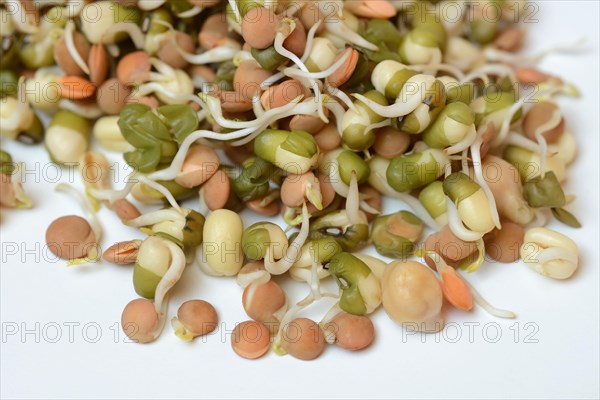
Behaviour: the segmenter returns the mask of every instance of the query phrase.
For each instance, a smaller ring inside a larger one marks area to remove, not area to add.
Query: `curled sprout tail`
[[[500,309],[493,306],[486,300],[482,296],[461,274],[461,277],[467,285],[471,291],[473,298],[478,305],[491,315],[501,318],[505,318],[510,319],[516,318],[516,314],[512,311]]]
[[[300,254],[301,249],[308,237],[309,231],[309,216],[306,203],[304,203],[302,209],[302,223],[300,231],[294,240],[289,246],[284,255],[280,260],[276,261],[273,259],[273,255],[270,248],[267,248],[264,260],[265,268],[270,274],[276,275],[280,275],[288,271],[297,260]]]

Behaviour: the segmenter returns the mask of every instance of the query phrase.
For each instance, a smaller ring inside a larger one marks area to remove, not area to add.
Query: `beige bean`
[[[393,127],[383,127],[376,132],[376,138],[373,147],[376,154],[390,160],[405,153],[408,149],[411,143],[411,136]]]
[[[524,230],[520,225],[510,222],[502,222],[502,230],[495,229],[483,236],[483,239],[485,244],[486,254],[495,260],[504,263],[514,262],[520,258],[520,248],[524,241]]]
[[[237,325],[233,331],[231,337],[231,345],[235,353],[244,358],[251,359],[256,359],[261,357],[269,350],[270,344],[270,334],[268,329],[263,323],[255,321],[246,321]]]
[[[307,318],[296,318],[283,328],[281,348],[294,357],[303,360],[311,360],[317,358],[324,350],[326,342],[323,332],[317,323]]]
[[[201,145],[193,145],[188,151],[184,160],[181,171],[175,179],[175,182],[186,188],[192,188],[200,185],[212,177],[217,171],[220,165],[220,160],[215,150],[209,147]]]
[[[91,48],[88,58],[88,64],[90,72],[89,78],[92,83],[97,86],[103,83],[107,76],[109,68],[109,61],[108,54],[105,49],[103,45],[99,44],[94,44]]]
[[[369,317],[354,315],[348,313],[342,312],[335,317],[331,322],[326,325],[325,330],[327,333],[329,331],[335,334],[335,344],[347,350],[355,351],[364,349],[371,345],[375,336],[375,330],[372,322]]]
[[[136,299],[127,304],[122,314],[121,321],[122,329],[128,338],[139,343],[150,343],[156,339],[154,333],[158,325],[158,315],[152,302],[146,299]]]
[[[217,328],[218,322],[218,316],[214,307],[209,303],[203,300],[190,300],[183,303],[179,308],[177,314],[177,319],[184,329],[186,334],[192,337],[203,336],[212,332]]]
[[[85,257],[97,245],[94,233],[88,221],[81,217],[73,215],[61,217],[53,221],[47,229],[45,237],[47,246],[51,252],[62,259],[71,260]]]
[[[174,46],[173,41],[174,40],[181,49],[188,53],[195,53],[195,44],[193,38],[189,35],[180,31],[172,31],[164,37],[161,41],[158,48],[157,55],[159,59],[172,67],[178,69],[182,69],[186,67],[188,63]],[[173,35],[176,37],[173,39]]]
[[[124,56],[118,63],[116,73],[118,80],[123,84],[129,86],[136,86],[149,80],[151,68],[150,57],[145,51],[135,51]]]
[[[114,264],[121,265],[129,265],[135,263],[137,256],[139,248],[142,242],[141,240],[134,240],[130,241],[119,242],[114,244],[104,251],[102,258],[106,261]]]
[[[535,133],[538,128],[552,119],[554,112],[560,112],[559,106],[552,102],[544,101],[534,105],[525,116],[523,122],[523,130],[527,137],[535,141],[536,141]],[[565,122],[564,118],[561,118],[560,122],[553,128],[547,131],[542,134],[548,143],[555,143],[565,131]]]
[[[112,78],[105,81],[100,86],[97,91],[96,100],[99,108],[108,115],[118,115],[126,104],[127,99],[131,94],[132,92],[130,88],[122,83],[116,78]]]
[[[54,53],[54,59],[56,64],[68,75],[85,77],[85,73],[73,59],[67,48],[64,36],[55,43],[53,51]],[[75,31],[73,33],[73,41],[77,51],[83,60],[87,59],[90,52],[90,45],[83,34]]]
[[[244,17],[241,24],[242,35],[245,41],[251,46],[256,49],[265,49],[273,44],[277,31],[281,21],[281,17],[277,15],[270,9],[263,7],[256,7],[249,10]]]

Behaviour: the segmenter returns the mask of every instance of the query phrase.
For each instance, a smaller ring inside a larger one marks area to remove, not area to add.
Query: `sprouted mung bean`
[[[554,96],[578,94],[572,85],[531,65],[547,53],[530,57],[515,54],[525,38],[512,2],[498,1],[503,18],[490,22],[482,5],[474,4],[455,21],[443,17],[444,2],[392,1],[303,2],[299,7],[286,2],[196,0],[119,2],[105,0],[79,7],[34,3],[34,10],[26,10],[23,2],[0,4],[2,45],[0,49],[0,135],[29,144],[44,142],[50,159],[58,165],[79,163],[87,196],[64,184],[58,187],[79,199],[87,218],[73,215],[58,218],[47,228],[46,239],[52,252],[73,265],[98,261],[102,230],[96,214],[101,205],[113,210],[126,226],[139,229],[147,238],[116,243],[101,254],[105,262],[132,266],[133,288],[142,298],[129,302],[122,313],[123,331],[132,339],[145,344],[158,339],[166,322],[169,294],[190,264],[214,276],[237,277],[244,310],[252,320],[238,324],[230,337],[233,351],[251,360],[272,351],[305,360],[317,358],[329,342],[352,351],[371,345],[376,331],[369,317],[381,304],[390,318],[407,329],[433,333],[444,328],[443,302],[467,313],[476,303],[497,317],[514,318],[514,313],[492,307],[458,271],[485,268],[485,254],[500,262],[522,261],[536,272],[559,280],[571,277],[579,266],[578,246],[567,236],[545,227],[549,214],[570,227],[581,225],[568,209],[575,196],[565,192],[566,169],[577,155],[577,142]],[[184,302],[171,322],[177,336],[187,341],[215,330],[218,319],[215,308],[203,300]],[[32,206],[21,186],[23,165],[1,151],[1,206],[14,208]],[[91,142],[121,154],[132,170],[123,189],[110,187],[108,160],[100,153],[88,152]],[[308,286],[308,294],[298,302],[290,298],[273,275],[287,275]],[[319,323],[299,316],[300,311],[325,297],[336,301]],[[266,220],[246,227],[238,212],[245,207],[264,217],[282,214],[288,229]],[[383,195],[401,200],[410,208],[379,216]],[[399,259],[389,263],[357,252],[371,243],[382,256]],[[537,102],[527,102],[519,84],[538,84]],[[141,214],[133,201],[161,207]],[[321,281],[334,279],[339,290],[327,293]],[[196,207],[182,208],[179,201],[196,196]],[[40,113],[52,114],[50,126],[42,126]],[[84,17],[89,10],[101,16],[96,22]],[[99,167],[93,176],[84,173],[90,165]]]

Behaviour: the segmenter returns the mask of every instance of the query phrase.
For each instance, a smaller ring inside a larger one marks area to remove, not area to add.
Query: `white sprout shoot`
[[[331,97],[324,103],[330,112],[332,112],[335,118],[336,122],[337,129],[340,136],[344,135],[343,134],[342,126],[342,122],[345,112],[346,112],[341,104]]]
[[[352,193],[351,187],[343,181],[340,175],[340,167],[337,159],[333,159],[328,170],[328,174],[329,182],[337,194],[342,197],[347,199],[351,196],[351,203],[354,207],[354,200],[358,201],[358,206],[355,208],[357,213],[359,208],[373,214],[379,214],[379,211],[373,208],[365,201],[361,199],[361,195],[356,187],[356,192]],[[351,175],[356,179],[354,170]],[[350,183],[352,185],[352,177]]]
[[[348,95],[343,91],[337,88],[331,86],[327,84],[325,84],[324,88],[326,93],[331,96],[339,98],[348,108],[354,111],[356,110],[356,108],[354,104]]]
[[[136,179],[140,174],[136,171],[132,171],[126,178],[126,182],[124,188],[119,190],[109,189],[103,189],[89,188],[88,193],[96,199],[99,200],[104,200],[110,203],[126,198],[131,191],[134,185],[139,181]]]
[[[471,146],[475,141],[477,137],[477,131],[473,123],[472,124],[464,138],[458,142],[444,149],[444,153],[449,155],[458,153],[463,151]]]
[[[208,110],[211,116],[219,126],[231,129],[240,129],[261,126],[267,121],[271,121],[272,117],[277,116],[281,113],[284,113],[293,109],[302,99],[302,95],[296,97],[287,104],[280,107],[273,108],[264,112],[263,115],[257,115],[256,119],[249,121],[237,121],[226,119],[223,115],[222,106],[219,98],[202,93],[199,94],[200,102],[203,108]]]
[[[283,355],[287,354],[285,350],[281,348],[282,337],[283,331],[287,325],[293,321],[296,315],[303,309],[309,306],[315,302],[312,290],[306,297],[295,304],[289,309],[281,319],[279,329],[276,335],[272,345],[272,349],[275,353],[279,355]],[[327,293],[320,293],[322,298],[339,298],[339,294]]]
[[[283,45],[283,43],[288,36],[295,30],[296,26],[296,22],[292,19],[288,18],[284,18],[281,26],[278,30],[275,37],[274,43],[274,47],[277,52],[281,55],[290,60],[296,65],[304,72],[308,72],[308,68],[306,66],[297,55],[286,49]]]
[[[352,53],[352,49],[348,48],[344,53],[337,61],[327,68],[322,71],[314,72],[310,72],[307,70],[301,69],[299,70],[295,68],[289,67],[284,69],[283,71],[287,76],[294,77],[299,76],[308,79],[323,79],[328,77],[332,74],[343,65]]]
[[[286,76],[283,72],[279,72],[267,78],[260,84],[260,90],[264,90],[271,86]]]
[[[85,74],[89,75],[90,71],[88,66],[79,53],[74,43],[74,39],[73,35],[75,27],[73,20],[68,20],[66,24],[64,32],[64,36],[66,47],[73,60]]]
[[[551,261],[563,260],[576,265],[578,262],[578,255],[565,248],[559,247],[548,247],[538,252],[535,257],[535,261],[540,264],[544,264]]]
[[[162,312],[163,302],[168,302],[167,294],[172,287],[178,282],[181,277],[186,266],[186,260],[185,255],[182,249],[172,241],[165,239],[160,239],[170,252],[171,262],[165,274],[161,279],[156,287],[154,299],[154,304],[156,312],[160,314]]]
[[[189,149],[195,142],[201,139],[212,139],[221,141],[234,140],[247,135],[252,132],[255,128],[246,128],[246,129],[225,134],[216,133],[212,131],[202,130],[195,131],[189,134],[179,147],[179,148],[169,167],[151,173],[147,175],[148,179],[153,181],[164,180],[173,180],[181,170]]]
[[[112,25],[104,32],[101,39],[101,43],[112,43],[114,40],[114,36],[119,33],[127,33],[131,39],[136,49],[143,49],[145,44],[145,38],[144,34],[141,29],[136,23],[130,22],[120,22]]]
[[[351,29],[342,19],[338,18],[334,18],[331,16],[325,19],[325,25],[327,30],[332,33],[349,43],[374,51],[378,51],[379,49],[377,46],[370,42],[365,39],[356,32]],[[326,15],[330,14],[329,10]]]
[[[162,185],[144,176],[140,175],[138,178],[139,182],[146,185],[155,190],[161,193],[172,207],[180,213],[184,213],[177,202],[174,197],[168,189]]]
[[[309,30],[307,34],[307,38],[305,47],[303,55],[300,60],[304,63],[307,60],[309,56],[313,46],[314,38],[316,35],[316,33],[322,22],[322,20],[318,20]]]
[[[368,132],[372,130],[377,129],[384,127],[391,126],[392,124],[392,120],[390,119],[384,119],[384,120],[380,122],[374,123],[370,125],[365,128],[365,132]]]
[[[489,84],[489,75],[506,76],[510,77],[512,83],[517,81],[515,72],[512,68],[506,65],[500,64],[487,64],[473,71],[462,79],[460,79],[460,83],[464,83],[472,81],[476,79],[481,79],[486,85]]]
[[[233,59],[240,50],[241,52],[241,47],[236,41],[226,41],[226,43],[220,46],[207,50],[200,54],[196,54],[188,53],[178,45],[175,40],[175,35],[172,35],[172,40],[176,50],[187,62],[197,65],[215,63],[227,61]]]
[[[466,175],[469,175],[469,162],[468,155],[469,149],[467,148],[462,151],[460,159],[461,163],[462,172]],[[446,172],[445,176],[448,176],[451,172],[451,164],[449,167],[448,164],[445,172]],[[449,173],[448,171],[448,166],[450,169]]]
[[[271,277],[270,273],[263,269],[261,269],[248,273],[239,273],[236,278],[236,282],[241,288],[245,288],[251,285],[256,283],[258,285],[264,284],[270,281]]]
[[[517,101],[512,105],[508,109],[502,120],[501,126],[499,131],[495,138],[491,141],[490,146],[493,147],[497,147],[501,145],[505,142],[506,138],[510,131],[511,121],[514,116],[525,103],[525,102],[530,101],[529,97],[525,96]]]
[[[104,111],[102,111],[98,105],[94,103],[92,104],[85,104],[77,103],[70,99],[62,98],[58,103],[59,109],[70,111],[84,118],[93,120],[101,117],[105,115]]]
[[[241,14],[238,7],[237,2],[236,0],[228,0],[228,2],[233,12],[237,23],[240,24],[242,19]]]
[[[507,137],[505,144],[510,145],[514,145],[539,154],[541,155],[541,149],[539,144],[520,134],[515,132],[510,132]]]
[[[328,344],[334,344],[336,339],[336,334],[335,330],[328,330],[326,329],[329,323],[338,315],[344,311],[339,307],[339,301],[332,305],[332,306],[324,316],[319,323],[319,325],[323,331],[325,339]]]
[[[483,232],[478,232],[471,230],[464,226],[459,214],[456,206],[450,198],[446,196],[446,200],[448,220],[448,224],[453,234],[462,240],[469,242],[473,242],[478,240],[482,238],[484,234]]]
[[[17,104],[15,108],[8,118],[1,121],[2,126],[2,130],[13,131],[19,130],[25,116],[31,113],[30,107],[28,102],[26,98],[25,85],[25,77],[21,76],[18,81],[17,96]]]
[[[353,96],[361,101],[374,112],[383,117],[390,118],[400,117],[407,115],[416,109],[426,98],[428,93],[428,89],[432,86],[436,79],[435,77],[430,75],[419,74],[414,76],[405,84],[397,98],[395,104],[384,106],[360,94],[355,93]]]
[[[471,291],[474,301],[487,312],[492,315],[500,318],[504,318],[511,319],[516,318],[516,314],[512,311],[500,309],[493,306],[486,300],[482,296],[466,279],[465,277],[460,274],[457,269],[457,274],[462,278]]]
[[[11,184],[14,191],[15,197],[17,201],[16,208],[31,208],[33,204],[30,198],[26,194],[23,189],[22,185],[23,181],[23,177],[24,163],[20,162],[15,165],[14,173],[11,176]]]
[[[539,53],[531,55],[523,55],[499,50],[492,47],[488,47],[483,52],[487,60],[503,62],[513,64],[537,64],[548,55],[554,53],[573,53],[581,50],[587,39],[583,37],[573,43],[557,45],[539,52]]]
[[[288,247],[283,257],[277,261],[274,260],[270,247],[267,247],[264,260],[265,269],[271,274],[276,275],[280,275],[288,271],[297,260],[300,254],[303,245],[308,237],[309,231],[309,215],[305,202],[302,208],[302,224],[299,232],[295,239]]]
[[[139,8],[145,11],[150,11],[158,8],[162,6],[166,1],[167,0],[138,0],[137,5]]]
[[[162,209],[142,214],[136,218],[126,221],[125,225],[137,228],[154,225],[155,224],[166,221],[178,221],[185,222],[185,216],[181,213],[173,209]]]
[[[490,210],[490,214],[496,228],[501,229],[500,219],[496,205],[496,201],[492,192],[483,176],[481,155],[480,150],[483,143],[482,135],[486,128],[485,126],[482,126],[477,133],[477,138],[471,146],[470,148],[473,164],[473,168],[476,182],[481,187],[487,198]],[[466,175],[469,176],[468,172]]]
[[[400,192],[395,191],[387,182],[385,178],[377,171],[374,176],[377,177],[378,181],[377,187],[383,189],[382,195],[383,194],[401,201],[409,207],[417,217],[421,219],[426,225],[432,229],[437,230],[441,229],[441,227],[431,216],[419,200],[408,193]]]
[[[414,70],[418,72],[423,72],[428,69],[433,68],[440,71],[447,72],[453,75],[460,81],[464,79],[465,75],[460,69],[450,64],[440,63],[434,64],[426,64],[410,65],[410,69]]]
[[[545,173],[546,155],[548,151],[548,144],[543,134],[551,130],[559,125],[562,119],[562,115],[559,109],[555,109],[550,119],[536,128],[534,135],[539,145],[540,149],[540,175],[543,180]]]
[[[178,18],[189,18],[193,17],[197,15],[203,11],[203,8],[199,6],[194,6],[188,10],[182,12],[178,14],[177,15]]]

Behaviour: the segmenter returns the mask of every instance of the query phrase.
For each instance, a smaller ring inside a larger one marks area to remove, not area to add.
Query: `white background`
[[[1,348],[1,394],[3,398],[85,398],[114,397],[161,398],[233,397],[356,398],[474,397],[481,398],[522,397],[556,398],[571,397],[598,398],[599,308],[598,127],[598,2],[541,2],[536,23],[530,24],[527,53],[587,36],[585,51],[575,55],[550,55],[540,66],[576,84],[582,92],[582,99],[560,99],[569,129],[574,132],[581,147],[579,158],[570,170],[566,192],[578,194],[570,208],[585,225],[580,230],[554,225],[577,241],[581,254],[581,269],[568,281],[555,281],[536,274],[520,263],[485,265],[469,278],[492,303],[518,312],[516,321],[497,320],[478,309],[471,313],[446,312],[450,327],[443,336],[407,335],[380,310],[374,317],[377,334],[376,343],[367,351],[352,354],[330,345],[317,361],[307,362],[271,354],[257,361],[245,361],[232,353],[225,330],[246,319],[241,304],[241,290],[232,279],[208,278],[190,267],[175,290],[170,309],[171,315],[187,299],[202,298],[215,305],[224,324],[222,331],[203,342],[182,343],[167,325],[161,338],[151,345],[126,344],[122,332],[116,326],[125,303],[136,297],[131,282],[131,269],[103,263],[88,267],[66,268],[63,264],[44,261],[34,247],[43,246],[45,228],[58,216],[81,212],[71,199],[53,191],[53,185],[42,180],[52,175],[44,148],[3,143],[17,161],[38,162],[38,184],[31,175],[24,187],[35,203],[34,210],[2,210],[2,253],[11,241],[32,250],[28,255],[3,255],[1,271],[1,318],[3,329]],[[137,232],[119,225],[113,215],[103,210],[101,214],[106,230],[103,246],[140,236]],[[304,288],[286,283],[292,296],[300,296]],[[24,328],[39,332],[39,344],[33,333],[22,336]],[[387,203],[386,212],[397,210],[397,204]],[[13,336],[5,333],[16,326],[20,331]],[[244,212],[245,221],[252,222],[254,217]],[[68,324],[78,324],[69,334]],[[97,327],[102,335],[94,342]],[[61,336],[53,343],[59,326]]]

